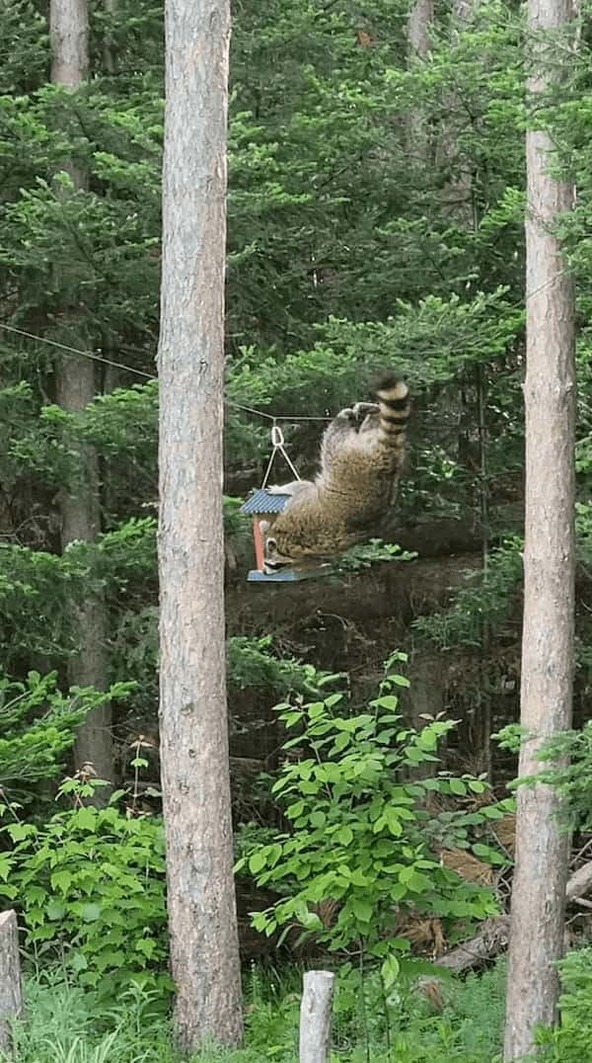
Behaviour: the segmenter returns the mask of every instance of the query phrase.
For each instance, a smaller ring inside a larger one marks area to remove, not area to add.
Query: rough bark
[[[521,721],[526,733],[519,762],[519,776],[534,775],[540,766],[536,756],[545,739],[571,725],[574,642],[574,586],[575,582],[574,487],[575,380],[573,291],[560,244],[553,231],[559,213],[572,208],[573,187],[550,173],[553,146],[549,133],[539,128],[528,130],[526,145],[528,198],[526,225],[527,263],[527,367],[525,387],[526,428],[525,589],[522,654]],[[555,1023],[559,988],[556,961],[562,954],[564,942],[564,907],[570,837],[560,831],[556,815],[561,801],[549,786],[521,787],[518,793],[515,871],[512,898],[505,1060],[520,1060],[533,1051],[535,1027]],[[529,25],[535,70],[528,83],[531,107],[560,75],[556,49],[545,58],[549,31],[560,29],[573,17],[571,0],[529,0]]]
[[[12,1042],[10,1025],[12,1020],[20,1016],[23,1009],[23,998],[18,941],[18,934],[16,914],[13,910],[0,913],[0,1051],[10,1057],[12,1046]]]
[[[414,728],[421,730],[426,724],[426,717],[431,716],[435,717],[445,710],[446,674],[446,663],[441,654],[430,652],[429,645],[421,644],[412,652],[408,670],[408,677],[411,685],[401,700],[402,706],[409,721]],[[429,778],[433,773],[433,766],[429,761],[414,766],[410,773],[414,779]]]
[[[53,83],[75,90],[83,84],[88,75],[89,59],[87,0],[50,0],[50,34],[52,54],[51,77]],[[93,686],[100,690],[106,688],[108,661],[106,647],[107,622],[104,603],[98,595],[90,597],[74,608],[80,654],[69,663],[69,681],[71,685]],[[78,483],[62,492],[60,503],[62,549],[75,540],[94,542],[100,529],[99,478],[96,454],[92,448],[85,448],[80,452],[81,472]],[[92,711],[79,729],[75,749],[76,767],[91,763],[97,776],[110,782],[113,778],[113,746],[111,728],[111,707],[107,703]],[[96,388],[94,365],[90,360],[61,356],[56,365],[57,400],[66,410],[81,411],[95,398]],[[77,188],[85,188],[85,175],[69,160],[64,160],[63,167]],[[97,801],[106,800],[106,790],[98,790]]]
[[[434,0],[415,0],[410,11],[407,27],[407,37],[410,50],[413,55],[425,58],[430,49],[429,30],[434,18]]]
[[[115,74],[116,70],[116,63],[111,24],[114,19],[116,11],[116,0],[104,0],[105,26],[103,48],[103,64],[106,73],[111,76]]]
[[[230,16],[228,0],[167,0],[165,7],[166,57],[166,93],[163,186],[163,265],[159,359],[160,393],[160,516],[159,533],[161,705],[160,716],[162,782],[167,845],[168,901],[172,971],[176,986],[175,1021],[181,1046],[191,1052],[210,1040],[226,1044],[238,1044],[242,1033],[240,974],[234,885],[225,674],[224,561],[222,506],[222,460],[224,345],[224,293],[227,93]]]
[[[50,7],[51,75],[51,82],[71,88],[77,88],[87,79],[89,66],[89,42],[88,0],[51,0]]]
[[[425,60],[430,48],[430,40],[429,31],[434,18],[434,0],[413,0],[408,19],[407,28],[407,39],[410,63]],[[425,162],[429,153],[430,141],[424,114],[419,111],[412,111],[409,116],[407,123],[407,145],[409,154],[419,161]]]
[[[476,203],[473,188],[473,176],[468,160],[459,157],[458,133],[458,114],[462,115],[466,123],[466,111],[458,94],[453,92],[448,97],[447,102],[448,119],[442,123],[440,135],[440,147],[441,163],[451,169],[451,178],[443,190],[443,202],[447,209],[452,220],[467,229],[477,229]],[[480,0],[453,0],[451,16],[451,40],[456,43],[471,26]]]

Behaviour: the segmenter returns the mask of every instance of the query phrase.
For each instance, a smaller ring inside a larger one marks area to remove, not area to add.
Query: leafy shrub
[[[408,561],[416,558],[417,554],[402,550],[398,545],[386,543],[379,539],[372,539],[370,542],[355,546],[346,551],[333,565],[333,570],[340,575],[357,572],[361,570],[371,568],[373,564],[395,561]]]
[[[30,671],[25,682],[15,682],[4,676],[0,676],[0,794],[4,801],[30,802],[33,798],[35,783],[57,777],[62,770],[67,753],[74,744],[76,728],[90,710],[107,701],[127,694],[130,684],[117,684],[105,693],[90,689],[74,688],[64,697],[57,687],[57,675],[54,671],[43,677],[37,672]]]
[[[560,964],[560,971],[563,989],[560,1001],[561,1025],[552,1031],[542,1031],[539,1038],[540,1043],[548,1048],[544,1058],[551,1063],[579,1063],[592,1057],[592,948],[585,948],[568,954]]]
[[[579,732],[575,730],[564,732],[546,741],[540,753],[541,769],[537,776],[537,781],[548,783],[554,787],[564,800],[563,814],[570,820],[570,825],[584,831],[589,831],[592,825],[591,801],[592,797],[592,721],[587,721]]]
[[[42,826],[26,823],[9,823],[0,828],[13,845],[12,851],[0,854],[0,896],[20,908],[25,930],[25,945],[38,957],[61,959],[83,987],[95,987],[102,997],[113,997],[133,982],[149,988],[168,989],[170,982],[165,970],[167,953],[165,895],[164,833],[161,821],[155,817],[131,817],[115,807],[122,794],[114,794],[110,806],[100,809],[83,803],[93,786],[68,779],[61,787],[60,796],[72,795],[76,806],[56,813]]]
[[[485,825],[489,816],[502,816],[502,808],[488,806],[479,811],[430,811],[430,795],[460,798],[483,795],[488,786],[480,779],[440,776],[414,781],[412,775],[419,765],[437,764],[437,742],[455,725],[442,719],[430,720],[420,732],[404,725],[394,690],[410,685],[393,667],[405,657],[397,652],[388,660],[378,696],[365,711],[350,716],[343,710],[344,694],[335,692],[313,703],[279,706],[281,718],[289,729],[298,729],[299,734],[284,744],[288,754],[298,746],[298,758],[286,761],[273,788],[292,830],[258,845],[253,836],[236,869],[248,869],[259,885],[275,888],[284,895],[275,905],[253,916],[253,926],[270,936],[280,927],[299,926],[306,933],[313,933],[330,949],[360,948],[381,961],[385,983],[391,986],[399,971],[399,957],[409,949],[409,943],[397,935],[400,913],[414,911],[453,922],[485,917],[498,910],[492,891],[463,880],[440,864],[437,846],[468,845],[468,828]],[[497,852],[479,843],[473,848],[478,857],[503,862]]]

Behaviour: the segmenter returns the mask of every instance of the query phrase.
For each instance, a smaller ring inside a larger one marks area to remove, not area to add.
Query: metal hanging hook
[[[270,456],[268,464],[262,484],[262,488],[266,488],[271,470],[276,454],[280,453],[297,480],[301,479],[285,448],[285,442],[283,432],[281,428],[274,419],[271,429],[272,452]]]
[[[284,436],[281,428],[274,422],[271,429],[271,439],[274,449],[283,448],[284,446]]]

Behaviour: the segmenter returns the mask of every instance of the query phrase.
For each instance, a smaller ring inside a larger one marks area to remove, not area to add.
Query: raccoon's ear
[[[266,535],[270,528],[270,522],[266,520],[259,521],[259,526],[262,536]]]
[[[275,538],[271,537],[270,537],[266,539],[266,546],[268,550],[275,550],[277,547],[277,542]]]

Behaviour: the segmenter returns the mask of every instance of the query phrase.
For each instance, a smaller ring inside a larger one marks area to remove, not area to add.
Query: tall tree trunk
[[[429,31],[434,18],[434,0],[413,0],[408,17],[407,30],[408,59],[410,64],[425,60],[430,48],[430,42]],[[413,110],[409,115],[407,122],[407,149],[411,157],[421,163],[426,163],[429,155],[430,147],[430,139],[426,123],[425,116],[421,111]]]
[[[424,59],[430,50],[429,31],[434,18],[434,0],[414,0],[409,14],[407,26],[407,38],[411,56],[418,56]]]
[[[228,0],[165,0],[166,92],[163,186],[163,250],[159,373],[160,379],[159,524],[161,736],[162,781],[167,847],[168,901],[172,972],[176,985],[175,1021],[181,1046],[191,1052],[210,1039],[224,1044],[238,1044],[242,1034],[240,971],[234,886],[225,668],[224,557],[222,506],[226,140],[230,14]]]
[[[51,79],[52,83],[75,89],[80,87],[88,76],[89,62],[89,33],[88,4],[87,0],[50,0],[50,32],[52,61],[51,66]]]
[[[451,92],[446,100],[448,119],[442,122],[440,132],[440,140],[437,153],[437,165],[450,167],[451,173],[450,180],[443,189],[442,200],[448,211],[451,221],[467,229],[478,227],[477,209],[473,184],[473,175],[468,159],[463,163],[459,153],[458,130],[455,116],[462,115],[466,121],[466,111],[462,100],[456,92]],[[453,0],[451,15],[451,43],[456,44],[471,27],[474,22],[480,0]]]
[[[527,261],[527,368],[525,388],[526,434],[525,589],[522,660],[521,721],[526,733],[519,764],[519,776],[530,776],[540,768],[537,756],[544,739],[571,726],[574,643],[574,575],[575,571],[574,490],[575,386],[573,288],[558,239],[552,234],[559,214],[572,208],[574,187],[552,175],[553,145],[549,133],[541,129],[539,113],[536,128],[528,130],[526,143],[528,202],[526,225]],[[570,840],[556,822],[561,800],[549,786],[538,785],[519,789],[516,843],[516,866],[512,897],[505,1060],[520,1060],[533,1051],[535,1027],[555,1023],[558,995],[557,959],[562,955],[564,935],[564,902]],[[529,0],[529,23],[534,69],[528,85],[532,110],[536,111],[538,98],[560,80],[559,50],[549,43],[549,32],[566,26],[573,17],[571,0]]]
[[[105,20],[103,51],[103,64],[105,73],[109,76],[113,76],[116,71],[116,66],[115,53],[113,41],[112,24],[116,11],[116,0],[103,0],[103,4]]]
[[[53,83],[77,90],[88,76],[89,58],[88,37],[89,33],[87,0],[50,0],[50,32],[52,57],[51,78]],[[69,680],[71,685],[88,686],[105,689],[107,680],[106,621],[104,602],[99,596],[90,597],[74,609],[78,629],[79,655],[69,663]],[[61,499],[62,549],[75,540],[94,542],[100,529],[99,484],[97,456],[92,448],[84,448],[79,455],[82,469],[78,482],[71,492],[64,488]],[[98,777],[111,781],[113,777],[113,748],[111,726],[111,707],[107,704],[92,711],[79,730],[75,748],[76,767],[91,763]],[[96,392],[94,364],[89,360],[62,356],[56,364],[57,400],[67,410],[80,411],[94,400]],[[85,175],[70,161],[65,161],[63,167],[78,189],[85,187]],[[97,801],[105,798],[105,791],[97,792]]]

